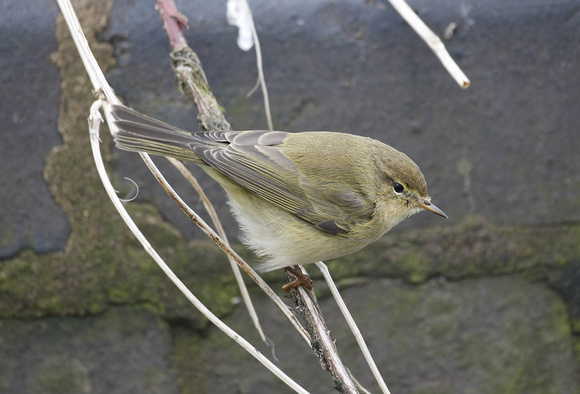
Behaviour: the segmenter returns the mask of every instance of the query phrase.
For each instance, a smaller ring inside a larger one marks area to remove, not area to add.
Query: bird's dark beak
[[[418,201],[417,204],[420,208],[430,211],[441,216],[445,218],[449,217],[440,209],[428,200],[424,200],[423,202]]]

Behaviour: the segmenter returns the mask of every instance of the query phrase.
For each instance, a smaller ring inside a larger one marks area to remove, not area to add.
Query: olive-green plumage
[[[417,165],[404,154],[391,147],[373,139],[342,133],[329,132],[229,131],[213,131],[190,133],[148,117],[123,106],[112,106],[112,116],[119,131],[114,135],[117,147],[124,150],[146,152],[194,162],[220,183],[228,194],[232,210],[244,233],[244,242],[265,260],[257,268],[266,271],[297,264],[305,264],[338,257],[357,251],[377,239],[401,221],[424,208],[445,217],[444,213],[430,202],[424,177]]]

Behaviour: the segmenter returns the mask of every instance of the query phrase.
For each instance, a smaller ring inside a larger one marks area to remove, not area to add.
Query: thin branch
[[[173,0],[156,0],[157,8],[168,36],[172,51],[171,55],[172,65],[178,81],[180,90],[194,102],[198,110],[198,119],[202,127],[206,130],[231,130],[231,126],[226,120],[220,107],[211,90],[197,54],[188,46],[187,41],[180,26],[188,26],[188,18],[179,12]]]
[[[243,269],[250,277],[273,301],[288,319],[307,343],[310,341],[308,334],[298,321],[295,316],[290,313],[286,305],[274,292],[252,267],[247,264],[234,250],[230,248],[226,242],[209,226],[205,222],[194,210],[189,207],[166,180],[146,153],[139,153],[150,170],[157,180],[167,193],[190,219],[219,247]],[[112,127],[113,122],[109,122],[109,127]]]
[[[263,70],[263,64],[262,57],[261,48],[258,35],[255,26],[251,10],[246,0],[241,0],[242,5],[243,3],[244,10],[247,14],[251,26],[252,34],[255,46],[257,68],[258,70],[258,80],[257,84],[261,85],[263,97],[266,117],[269,130],[273,130],[273,124],[271,115],[269,97],[266,83]]]
[[[309,290],[304,286],[299,286],[289,291],[291,297],[298,312],[302,315],[306,322],[306,326],[311,338],[311,346],[314,352],[318,357],[322,368],[328,371],[333,377],[335,389],[342,393],[354,394],[358,392],[357,385],[353,380],[349,372],[342,362],[338,354],[334,341],[331,337],[323,315],[320,310],[315,296],[313,291]],[[285,270],[285,272],[289,280],[294,280],[294,275]]]
[[[212,92],[202,68],[201,63],[197,55],[190,47],[187,46],[180,49],[172,51],[171,55],[172,65],[179,84],[179,89],[191,99],[195,104],[198,110],[198,120],[203,128],[207,130],[231,130],[231,126],[226,120],[218,103]]]
[[[70,0],[56,0],[59,6],[72,37],[96,94],[102,91],[109,103],[114,104],[121,104],[110,85],[108,83],[100,67],[90,49],[87,41]]]
[[[218,216],[210,200],[197,180],[197,179],[182,162],[176,159],[168,157],[167,159],[175,166],[185,179],[189,181],[189,182],[198,194],[218,233],[223,239],[226,245],[231,248],[224,229]],[[259,319],[252,302],[239,268],[236,262],[232,257],[228,255],[228,261],[229,261],[243,299],[249,314],[262,340],[267,343],[267,339],[261,326],[259,323]]]
[[[156,0],[157,8],[163,23],[164,28],[170,41],[171,46],[174,50],[178,50],[188,46],[182,31],[182,26],[189,28],[189,22],[187,17],[179,12],[175,4],[172,0]]]
[[[388,0],[397,11],[424,41],[436,55],[446,69],[462,89],[466,89],[470,86],[470,82],[467,77],[451,57],[440,38],[423,22],[404,0]]]
[[[367,363],[380,387],[382,392],[386,394],[391,394],[375,363],[363,337],[347,307],[331,276],[327,266],[322,261],[315,263],[322,273],[336,302],[352,332]]]

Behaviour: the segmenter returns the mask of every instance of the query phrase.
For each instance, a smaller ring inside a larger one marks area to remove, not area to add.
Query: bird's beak
[[[417,201],[417,206],[421,208],[432,212],[441,216],[445,218],[449,217],[440,209],[428,200],[424,200],[423,202]]]

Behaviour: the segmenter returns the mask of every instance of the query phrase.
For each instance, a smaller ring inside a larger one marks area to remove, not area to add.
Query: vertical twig
[[[350,313],[331,276],[327,266],[322,261],[316,263],[317,267],[319,268],[323,275],[335,300],[355,338],[368,365],[372,373],[380,387],[382,392],[386,394],[391,394],[379,371],[359,329],[355,321]]]
[[[303,286],[299,286],[289,291],[290,296],[298,312],[304,319],[306,323],[305,326],[310,335],[312,349],[319,359],[321,367],[329,372],[333,378],[335,389],[342,393],[354,394],[358,392],[357,385],[344,365],[338,354],[334,340],[330,337],[330,333],[313,291],[307,289]],[[285,272],[289,280],[294,280],[294,276],[286,270]]]
[[[262,92],[264,101],[265,111],[268,127],[269,130],[273,130],[273,124],[271,115],[269,97],[266,83],[263,70],[263,65],[261,48],[259,40],[253,19],[253,16],[250,8],[246,0],[241,0],[241,3],[243,3],[244,10],[247,14],[251,26],[252,34],[255,45],[256,59],[258,74],[258,83],[261,87]]]
[[[163,26],[167,34],[170,41],[170,44],[173,50],[179,50],[187,46],[187,42],[182,31],[182,26],[189,28],[189,22],[187,17],[179,12],[173,0],[156,0],[158,11],[162,20]]]
[[[197,179],[182,162],[174,158],[166,158],[179,170],[182,175],[194,188],[198,194],[215,227],[217,232],[223,239],[227,246],[231,248],[224,229],[211,201],[210,201]],[[247,289],[244,282],[237,264],[235,260],[228,255],[228,256],[237,284],[243,283],[239,287],[241,294],[251,318],[262,340],[267,343],[267,340],[264,332],[259,322],[259,318],[256,312]]]

